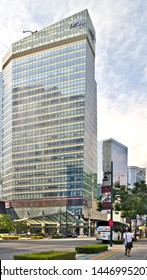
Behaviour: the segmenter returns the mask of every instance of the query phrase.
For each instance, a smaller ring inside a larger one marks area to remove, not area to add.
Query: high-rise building
[[[106,139],[98,142],[98,185],[102,185],[105,174],[106,173],[111,171],[111,160],[113,163],[113,180],[114,184],[116,182],[120,183],[120,185],[126,185],[127,187],[127,176],[128,156],[128,149],[126,146],[111,138],[110,139]]]
[[[0,200],[2,197],[2,72],[0,72]]]
[[[67,208],[71,211],[86,215],[92,206],[93,193],[97,183],[96,177],[97,171],[97,100],[95,74],[95,31],[91,20],[88,11],[84,10],[45,28],[39,31],[33,32],[28,36],[12,44],[5,56],[3,60],[3,196],[6,201],[7,211],[15,216],[23,217],[28,213],[32,215],[37,215],[41,210],[45,213],[49,213],[60,208]]]
[[[128,186],[129,188],[133,188],[134,187],[134,183],[141,183],[141,181],[147,182],[146,181],[146,168],[143,168],[135,166],[128,166]]]
[[[127,177],[128,155],[128,148],[114,139],[110,138],[111,139],[106,139],[98,142],[98,191],[99,195],[102,195],[102,212],[100,213],[107,213],[107,220],[111,219],[112,216],[110,215],[111,211],[111,184],[120,183],[118,184],[127,186]],[[117,213],[113,212],[113,219],[114,221],[118,221],[122,223],[125,223],[124,218],[121,217],[121,213]]]

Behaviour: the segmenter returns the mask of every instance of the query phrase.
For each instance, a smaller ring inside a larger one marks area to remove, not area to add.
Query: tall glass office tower
[[[98,142],[98,184],[101,186],[103,183],[103,179],[106,172],[111,171],[111,160],[113,163],[113,182],[115,183],[117,182],[121,184],[119,185],[123,185],[127,186],[127,176],[128,156],[128,149],[126,146],[111,138],[110,139],[106,139]],[[112,176],[108,175],[109,179],[110,181],[111,177]]]
[[[141,183],[142,181],[146,182],[146,168],[143,168],[135,166],[128,166],[128,186],[129,188],[133,188],[135,183]]]
[[[41,211],[48,213],[63,207],[75,212],[86,215],[91,207],[93,197],[93,193],[97,183],[96,177],[97,171],[97,101],[95,75],[95,31],[91,20],[87,10],[84,10],[39,31],[37,31],[19,41],[15,42],[8,51],[3,60],[3,78],[4,82],[3,105],[3,196],[7,203],[7,209],[20,217],[24,217],[25,213],[36,215]]]
[[[2,197],[2,72],[0,72],[0,200]]]

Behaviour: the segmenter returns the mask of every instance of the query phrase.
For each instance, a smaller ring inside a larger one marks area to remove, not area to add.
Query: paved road
[[[13,260],[13,256],[17,254],[25,253],[29,253],[42,251],[53,250],[63,250],[74,251],[76,246],[83,245],[92,244],[97,243],[97,242],[94,237],[90,238],[87,237],[83,238],[67,239],[57,240],[53,239],[33,240],[29,240],[31,239],[8,241],[0,240],[0,260]],[[98,260],[129,260],[127,259],[134,260],[147,260],[147,239],[142,239],[135,242],[134,241],[134,246],[132,249],[131,256],[129,259],[128,257],[124,255],[124,245],[114,245],[114,243],[112,247],[109,246],[108,251],[99,254],[93,255],[83,256],[83,257],[79,255],[77,259]]]
[[[42,251],[53,250],[63,250],[74,251],[76,246],[82,245],[85,244],[92,244],[97,243],[97,242],[93,236],[93,238],[89,238],[87,237],[83,238],[79,237],[80,238],[70,239],[53,239],[33,240],[27,239],[10,241],[0,240],[0,260],[12,260],[14,255],[20,254],[23,253],[29,253]]]

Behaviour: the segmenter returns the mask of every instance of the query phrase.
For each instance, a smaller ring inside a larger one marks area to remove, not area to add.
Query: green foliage
[[[18,240],[19,238],[19,236],[13,236],[9,235],[11,236],[2,236],[1,238],[4,240]]]
[[[133,218],[131,217],[136,217],[137,214],[142,215],[147,214],[147,186],[143,180],[141,183],[135,183],[133,189],[130,189],[125,186],[117,184],[114,185],[113,198],[113,203],[114,211],[116,212],[120,211],[122,216],[124,217],[128,217]]]
[[[135,208],[139,209],[138,210],[138,213],[136,214],[141,215],[145,215],[143,214],[147,215],[147,183],[146,185],[144,181],[140,182],[142,183],[136,183],[134,184],[134,188],[132,190],[132,194],[134,197],[135,204]]]
[[[62,239],[64,237],[60,235],[52,235],[51,238],[54,239]]]
[[[41,236],[45,238],[47,236],[46,233],[42,232],[38,232],[37,235],[37,236]]]
[[[108,250],[108,245],[100,244],[91,244],[93,245],[81,246],[77,246],[75,249],[77,253],[93,254],[94,254]]]
[[[118,239],[120,240],[115,240],[113,241],[115,245],[116,244],[123,244],[124,242],[124,240],[122,239]]]
[[[112,201],[113,209],[116,213],[121,212],[121,216],[124,217],[128,217],[133,218],[137,216],[135,215],[147,215],[147,186],[143,180],[141,183],[135,183],[133,189],[130,189],[127,187],[118,183],[117,183],[113,186]],[[97,201],[97,211],[101,211],[102,210],[102,206],[101,197],[99,197]]]
[[[28,254],[16,255],[12,258],[15,260],[75,260],[76,258],[76,252],[59,251],[49,251],[45,252],[43,252]]]
[[[97,209],[95,210],[100,211],[102,210],[102,200],[101,202],[102,196],[100,196],[97,200]]]
[[[18,222],[14,221],[13,220],[13,225],[15,229],[18,234],[22,232],[27,232],[28,228],[28,227],[25,221],[18,221],[20,222],[16,221]]]
[[[1,234],[3,232],[8,233],[6,232],[10,232],[14,230],[14,226],[12,221],[10,217],[10,215],[6,214],[1,214],[0,217],[0,230]]]
[[[31,239],[43,239],[43,236],[33,236],[32,234]]]

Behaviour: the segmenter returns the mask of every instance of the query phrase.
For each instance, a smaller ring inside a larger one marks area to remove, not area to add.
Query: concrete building
[[[146,183],[146,168],[143,168],[135,166],[128,166],[128,186],[129,188],[133,188],[134,187],[134,183],[138,182],[139,184],[141,181],[145,181]]]
[[[96,173],[97,175],[97,100],[95,74],[95,31],[91,20],[88,11],[84,10],[32,34],[12,44],[5,56],[3,60],[3,161],[3,197],[6,202],[7,212],[11,214],[14,218],[29,215],[38,215],[41,211],[48,214],[59,209],[63,210],[67,209],[74,213],[80,213],[80,216],[88,217],[92,207],[93,199],[93,194],[97,184]]]

